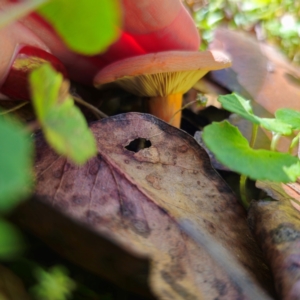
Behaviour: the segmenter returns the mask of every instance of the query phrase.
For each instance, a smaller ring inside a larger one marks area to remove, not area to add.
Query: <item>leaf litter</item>
[[[300,220],[299,216],[300,210],[300,187],[299,183],[292,183],[288,184],[264,182],[258,181],[257,186],[267,192],[269,199],[257,201],[253,201],[249,211],[249,223],[273,273],[276,290],[280,298],[286,300],[295,299],[299,299],[300,291]]]
[[[160,299],[248,299],[243,287],[238,285],[216,261],[188,235],[182,231],[177,221],[188,219],[195,226],[227,249],[254,284],[266,290],[272,289],[268,270],[246,224],[246,214],[231,191],[212,168],[208,156],[191,136],[149,115],[136,113],[129,113],[108,118],[92,124],[91,129],[97,141],[98,155],[80,168],[72,164],[63,157],[56,155],[41,139],[37,143],[36,180],[37,184],[36,195],[65,214],[135,255],[148,257],[151,261],[149,284],[154,294]],[[144,139],[151,142],[135,151],[128,150],[128,144],[138,139]]]

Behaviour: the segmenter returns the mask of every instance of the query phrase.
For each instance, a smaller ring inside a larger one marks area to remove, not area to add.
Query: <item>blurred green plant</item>
[[[223,25],[235,29],[254,32],[259,39],[264,39],[277,46],[287,55],[289,59],[300,64],[300,2],[291,0],[210,0],[208,5],[194,12],[194,19],[201,33],[203,41],[201,46],[204,50],[213,37],[213,30],[217,27]]]
[[[21,16],[40,6],[40,12],[60,33],[73,50],[88,54],[93,54],[102,51],[112,42],[116,39],[118,34],[116,29],[120,22],[120,13],[119,0],[106,0],[99,3],[93,0],[87,2],[82,0],[74,2],[69,0],[31,0],[14,7],[9,6],[5,21],[0,22],[0,26],[4,26]],[[96,153],[95,142],[82,114],[74,105],[73,101],[67,91],[62,100],[60,91],[63,83],[63,77],[47,66],[33,72],[31,79],[31,89],[37,116],[48,141],[58,153],[67,156],[76,163],[82,164]],[[32,168],[33,146],[28,133],[23,125],[16,120],[0,115],[0,135],[2,142],[2,150],[0,154],[0,211],[7,211],[28,196],[32,181]],[[95,11],[100,12],[104,17],[95,16]],[[59,18],[53,13],[59,11]],[[86,18],[87,14],[93,17]],[[86,34],[77,34],[81,31]],[[66,9],[61,9],[62,4]],[[1,12],[5,12],[5,6]],[[74,15],[79,17],[74,19]]]
[[[37,280],[37,284],[31,289],[31,293],[34,297],[34,299],[41,300],[39,299],[48,300],[65,300],[70,299],[71,296],[76,287],[75,283],[69,276],[67,269],[62,266],[54,266],[47,271],[39,267],[35,271],[35,275]]]
[[[58,153],[66,156],[74,162],[78,164],[82,164],[97,153],[95,138],[89,129],[86,121],[80,110],[74,104],[73,100],[68,92],[68,82],[63,80],[62,74],[56,72],[48,63],[33,71],[30,75],[30,84],[32,92],[32,99],[36,114],[43,131],[45,137],[47,141],[53,148]]]
[[[7,10],[5,5],[1,6],[0,17],[0,29],[21,17],[37,9],[58,32],[69,47],[74,51],[88,55],[92,55],[105,50],[119,35],[118,27],[121,21],[121,6],[119,0],[76,0],[30,0],[17,2],[12,5],[7,1]],[[64,155],[77,164],[83,164],[96,153],[96,144],[93,136],[82,113],[75,105],[69,93],[68,86],[62,75],[53,70],[49,65],[45,65],[33,71],[30,78],[30,86],[32,94],[33,105],[38,120],[34,123],[41,127],[48,142],[60,155]],[[0,261],[10,260],[19,255],[24,247],[23,239],[20,233],[9,223],[5,219],[5,214],[10,212],[16,205],[28,197],[33,187],[33,172],[34,140],[31,134],[32,128],[37,128],[23,123],[8,115],[13,109],[6,112],[0,112],[0,136],[1,140],[0,163]],[[36,272],[38,283],[33,290],[36,299],[53,300],[68,300],[76,284],[70,279],[65,269],[61,267],[54,267],[48,272],[39,267]]]
[[[118,37],[117,28],[120,22],[120,16],[121,12],[118,0],[105,0],[100,3],[94,0],[85,1],[81,0],[74,2],[70,0],[29,0],[25,4],[21,3],[13,9],[10,5],[5,22],[0,22],[0,26],[4,26],[33,9],[40,7],[40,12],[58,31],[69,46],[75,51],[87,54],[94,54],[102,51]],[[75,106],[68,92],[62,98],[61,89],[63,82],[62,76],[47,66],[33,72],[31,79],[31,88],[35,110],[48,142],[59,154],[65,155],[78,164],[82,164],[96,153],[95,142],[82,114]],[[0,137],[2,137],[3,149],[0,153],[0,210],[5,206],[9,207],[28,197],[32,177],[31,170],[33,151],[33,147],[24,125],[18,124],[17,120],[9,119],[0,115]],[[102,16],[95,15],[95,11],[100,12]],[[59,18],[53,13],[59,11]],[[78,32],[85,32],[85,34],[78,34]],[[62,4],[66,9],[61,9]],[[86,19],[87,15],[92,16]],[[5,6],[1,12],[5,11]]]
[[[14,228],[11,224],[0,218],[0,259],[1,261],[5,261],[13,259],[19,255],[21,254],[21,252],[24,248],[23,238],[22,237],[18,230]]]

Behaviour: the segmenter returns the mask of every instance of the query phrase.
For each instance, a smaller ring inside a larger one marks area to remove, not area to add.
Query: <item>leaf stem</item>
[[[289,149],[289,153],[291,154],[293,153],[293,149],[298,143],[299,145],[300,133],[299,133],[295,136],[297,137],[294,137],[290,145]],[[299,154],[298,157],[299,159]]]
[[[249,208],[249,200],[247,194],[246,181],[247,183],[247,176],[242,174],[240,177],[240,182],[239,184],[240,188],[240,192],[241,202],[243,206],[246,210]]]
[[[240,195],[242,204],[246,210],[248,209],[250,200],[249,199],[247,195],[247,187],[246,189],[247,176],[242,174],[241,173],[239,186],[240,188]],[[249,144],[251,148],[253,148],[255,144],[257,136],[258,130],[259,125],[253,123],[252,128],[252,132],[250,142]]]
[[[23,102],[20,104],[11,108],[0,113],[0,116],[13,112],[21,108],[30,102],[27,101],[25,102]]]
[[[281,134],[276,133],[272,133],[272,138],[270,148],[271,151],[276,151],[276,147],[281,136]]]
[[[255,142],[257,137],[258,129],[259,125],[257,124],[253,124],[252,128],[252,132],[250,142],[250,147],[253,148],[254,148]]]
[[[80,104],[86,107],[92,111],[98,119],[105,118],[109,117],[105,114],[97,108],[91,104],[87,102],[79,97],[72,95],[71,95],[75,102]]]

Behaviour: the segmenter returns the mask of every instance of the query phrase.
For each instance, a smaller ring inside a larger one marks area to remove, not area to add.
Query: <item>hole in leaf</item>
[[[129,143],[125,148],[128,150],[136,153],[146,148],[150,148],[152,144],[151,145],[151,141],[144,138],[137,138]]]

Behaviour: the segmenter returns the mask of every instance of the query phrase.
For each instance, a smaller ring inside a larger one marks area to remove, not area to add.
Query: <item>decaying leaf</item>
[[[212,79],[228,89],[238,93],[247,98],[254,100],[252,103],[254,113],[261,117],[271,117],[278,108],[291,108],[296,110],[300,110],[300,87],[299,82],[300,74],[300,70],[287,61],[275,48],[259,42],[244,33],[235,32],[223,28],[216,30],[214,42],[209,46],[213,50],[223,50],[232,60],[232,67],[223,70],[211,72]],[[285,137],[278,146],[280,150],[284,151],[288,149],[289,140]]]
[[[153,296],[148,287],[147,278],[149,271],[149,263],[147,259],[138,255],[134,256],[116,245],[113,241],[105,236],[98,235],[95,231],[90,230],[79,223],[71,219],[66,217],[49,203],[45,203],[40,199],[36,197],[32,197],[29,201],[24,202],[15,209],[11,217],[11,221],[37,236],[45,242],[53,247],[62,255],[79,265],[84,267],[94,274],[99,275],[113,282],[123,288],[141,295],[149,299],[153,299]]]
[[[249,223],[267,259],[273,274],[277,291],[280,298],[288,300],[299,299],[300,291],[300,215],[299,207],[300,193],[300,187],[298,183],[288,184],[261,182],[257,182],[257,186],[265,190],[269,196],[278,201],[272,201],[268,200],[252,202],[249,212]]]
[[[36,194],[67,215],[114,242],[131,253],[149,257],[151,261],[149,283],[155,295],[160,299],[246,299],[247,295],[205,251],[180,229],[176,220],[188,219],[200,229],[211,236],[230,252],[253,280],[264,287],[268,286],[268,272],[260,257],[259,251],[256,247],[245,221],[245,213],[233,194],[211,167],[208,157],[204,151],[191,136],[149,115],[133,113],[112,117],[93,124],[91,128],[97,140],[98,155],[82,167],[74,166],[62,157],[58,156],[41,141],[37,142],[37,158],[36,167],[37,185]]]
[[[213,78],[224,86],[241,94],[246,97],[252,98],[268,112],[273,115],[278,108],[290,108],[300,110],[299,95],[300,97],[300,86],[299,82],[300,74],[300,70],[287,61],[275,48],[256,41],[248,35],[244,33],[240,33],[224,29],[218,29],[215,33],[215,40],[210,46],[211,49],[221,49],[231,56],[232,62],[232,68],[212,72]]]

